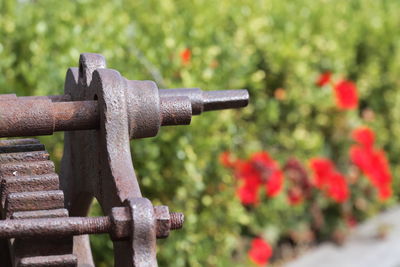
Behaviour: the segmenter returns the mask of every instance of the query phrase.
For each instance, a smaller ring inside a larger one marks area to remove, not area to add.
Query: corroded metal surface
[[[91,204],[93,196],[97,199],[103,210],[104,214],[110,214],[113,207],[122,207],[126,199],[141,196],[139,185],[133,168],[129,144],[130,140],[126,98],[126,82],[117,71],[105,69],[105,62],[102,56],[90,54],[83,54],[80,60],[80,68],[70,68],[67,74],[65,86],[65,93],[71,95],[72,101],[81,101],[97,99],[100,116],[100,126],[98,130],[65,132],[64,151],[61,169],[61,186],[65,194],[65,201],[71,216],[86,216]],[[131,259],[126,259],[126,255],[130,255],[130,241],[114,241],[115,266],[130,266]],[[82,245],[78,242],[73,244],[81,249],[90,250],[90,247]],[[93,261],[88,258],[78,260],[94,266]],[[90,257],[90,251],[85,251],[81,254]],[[91,81],[89,85],[84,79]]]
[[[179,213],[169,213],[167,206],[152,207],[148,199],[138,198],[127,203],[136,203],[126,207],[116,207],[112,209],[110,216],[96,217],[68,217],[68,212],[63,209],[52,209],[29,211],[16,211],[6,217],[14,220],[4,220],[0,221],[0,239],[42,237],[59,237],[90,234],[96,234],[109,233],[112,239],[117,241],[134,239],[135,230],[139,232],[141,216],[149,215],[150,217],[146,219],[151,221],[151,230],[155,229],[157,238],[166,238],[169,234],[170,230],[180,229],[183,225],[183,214]],[[145,201],[145,205],[140,201]],[[149,225],[145,221],[144,224]]]
[[[245,107],[248,102],[248,90],[203,91],[198,88],[168,89],[159,90],[154,82],[148,81],[129,81],[120,76],[114,83],[120,85],[124,96],[124,104],[126,111],[131,139],[136,138],[153,137],[158,133],[160,126],[173,125],[189,125],[192,115],[198,115],[205,111]],[[97,93],[91,98],[86,97],[64,103],[63,99],[71,99],[71,94],[65,94],[69,97],[47,98],[35,98],[19,97],[2,99],[0,107],[0,137],[30,136],[41,135],[50,135],[57,131],[69,131],[99,129],[101,125],[100,112],[97,99]],[[104,70],[102,76],[107,76],[108,71]],[[74,86],[84,86],[78,83]],[[118,73],[113,73],[118,76]]]
[[[165,89],[160,90],[153,81],[128,80],[112,69],[107,69],[105,59],[98,54],[81,54],[78,68],[70,68],[67,73],[64,96],[18,97],[14,94],[0,95],[0,137],[47,135],[59,131],[65,131],[63,155],[60,178],[54,172],[54,166],[43,146],[36,139],[0,140],[0,209],[3,219],[0,223],[0,260],[6,266],[94,266],[87,234],[109,233],[114,245],[115,267],[145,267],[157,266],[156,255],[156,238],[167,238],[171,230],[181,229],[184,219],[183,214],[170,212],[167,206],[153,206],[150,201],[142,196],[132,162],[129,140],[156,136],[162,126],[190,124],[192,115],[198,115],[205,111],[243,107],[247,105],[249,96],[247,90],[203,91],[199,88]],[[96,198],[106,216],[93,218],[86,217],[93,199]]]
[[[48,223],[50,218],[57,218],[62,220],[69,215],[64,206],[63,192],[59,188],[59,181],[58,176],[54,171],[54,165],[49,159],[49,155],[39,141],[34,139],[0,140],[0,148],[8,148],[0,150],[0,194],[1,202],[0,207],[2,219],[0,223],[3,227],[0,233],[6,233],[13,227],[19,231],[20,235],[14,235],[15,239],[1,239],[0,258],[1,266],[76,266],[77,258],[72,253],[72,238],[68,236],[64,238],[59,236],[55,238],[43,239],[43,237],[36,239],[29,238],[32,231],[25,230],[21,227],[13,225],[22,220],[31,220],[31,218],[40,218]]]

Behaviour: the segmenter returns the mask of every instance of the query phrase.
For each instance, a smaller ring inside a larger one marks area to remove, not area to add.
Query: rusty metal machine
[[[64,95],[48,96],[18,97],[14,94],[0,95],[0,137],[19,137],[49,135],[56,131],[65,131],[63,155],[60,174],[55,173],[55,167],[44,147],[38,140],[29,138],[8,139],[0,140],[0,197],[1,201],[0,240],[0,266],[36,267],[43,266],[76,266],[87,267],[94,266],[88,235],[108,232],[113,243],[115,267],[132,267],[157,266],[156,255],[156,238],[167,238],[170,232],[183,226],[184,214],[171,212],[167,206],[153,206],[149,199],[142,196],[131,159],[130,140],[156,136],[161,126],[170,125],[185,125],[190,123],[192,115],[198,115],[205,111],[243,107],[247,105],[249,96],[246,90],[203,91],[199,89],[159,89],[153,81],[128,80],[112,69],[107,69],[105,60],[101,55],[85,53],[80,55],[79,68],[71,68],[67,71]],[[107,216],[99,217],[86,217],[94,196]]]

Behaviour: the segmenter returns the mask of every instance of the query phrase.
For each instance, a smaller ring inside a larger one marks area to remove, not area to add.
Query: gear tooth
[[[8,140],[0,140],[0,179],[1,183],[0,192],[0,209],[3,219],[51,218],[58,217],[68,217],[68,212],[64,207],[64,196],[63,191],[59,190],[59,178],[54,169],[54,163],[49,159],[49,155],[42,144],[37,139],[12,139]],[[62,237],[60,238],[51,238],[42,240],[32,239],[15,239],[12,243],[5,240],[0,240],[0,247],[4,247],[9,246],[15,266],[21,267],[30,266],[60,266],[77,267],[77,258],[72,253],[73,241],[73,237]],[[8,255],[0,255],[0,262],[9,262]],[[11,267],[11,263],[5,265]]]
[[[59,266],[72,267],[77,266],[77,260],[76,256],[69,254],[68,255],[64,255],[50,256],[43,257],[39,256],[35,257],[28,257],[21,259],[17,265],[19,267],[32,267],[53,266]]]
[[[46,151],[28,151],[30,152],[18,153],[0,153],[0,162],[3,164],[15,162],[25,162],[40,161],[44,161],[49,160],[49,153]]]
[[[67,217],[69,216],[68,211],[67,209],[55,209],[51,210],[41,210],[29,211],[17,212],[13,212],[10,218],[11,219],[24,219],[43,218],[54,218]]]

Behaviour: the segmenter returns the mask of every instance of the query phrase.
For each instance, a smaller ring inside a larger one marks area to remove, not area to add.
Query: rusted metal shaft
[[[180,88],[176,89],[160,89],[159,93],[161,97],[172,96],[186,96],[190,99],[192,106],[192,111],[193,115],[198,115],[205,111],[219,110],[223,109],[240,108],[244,107],[248,105],[249,98],[249,94],[247,90],[243,89],[239,90],[229,90],[207,91],[203,91],[199,88]]]
[[[241,108],[247,106],[249,98],[249,94],[247,90],[220,90],[218,91],[205,91],[202,93],[203,97],[203,107],[204,107],[203,111],[212,111],[217,110],[237,108]]]
[[[175,125],[189,125],[191,121],[192,113],[191,103],[189,98],[184,96],[173,96],[169,97],[160,97],[161,123],[162,126]]]
[[[0,221],[0,238],[20,238],[44,236],[68,236],[88,234],[97,234],[110,232],[112,224],[109,217],[70,217],[68,218],[55,218],[47,219],[49,218],[33,219],[26,219],[4,220]]]
[[[123,213],[119,213],[117,219],[116,216],[88,217],[49,218],[22,219],[0,220],[0,239],[9,238],[27,238],[43,236],[71,236],[89,234],[97,234],[108,233],[119,238],[124,238],[128,237],[132,231],[131,227],[131,223],[123,223],[122,226],[117,225],[116,220],[128,221],[130,217]],[[184,217],[182,213],[170,212],[170,229],[174,230],[182,228],[184,220]],[[159,238],[165,237],[160,234]],[[162,231],[157,231],[158,233]]]
[[[54,116],[54,131],[64,131],[79,130],[94,129],[98,128],[99,120],[99,115],[97,101],[72,101],[70,102],[58,102],[52,103],[52,107]]]
[[[25,97],[18,97],[11,94],[0,96],[0,137],[32,136],[41,135],[50,135],[57,131],[66,131],[98,129],[100,118],[97,101],[67,101],[69,97],[65,96]],[[159,90],[160,100],[160,113],[162,126],[171,125],[185,125],[190,124],[192,115],[198,115],[205,111],[245,107],[248,103],[249,96],[247,90],[202,91],[200,88],[185,88],[181,89],[167,89]]]
[[[51,135],[55,131],[85,130],[98,128],[99,120],[99,114],[97,106],[97,101],[90,101],[52,102],[48,99],[39,99],[29,100],[22,100],[0,101],[0,137],[32,136],[39,135]]]

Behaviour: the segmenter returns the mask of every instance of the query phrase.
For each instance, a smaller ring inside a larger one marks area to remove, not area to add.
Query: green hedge
[[[130,79],[155,79],[162,88],[185,87],[200,87],[206,89],[249,88],[251,96],[251,105],[246,109],[205,114],[198,118],[194,118],[190,127],[166,127],[156,138],[132,141],[133,159],[144,194],[156,204],[167,204],[172,210],[185,212],[186,220],[184,230],[175,232],[166,240],[158,241],[160,266],[248,266],[247,252],[248,240],[244,237],[265,233],[274,242],[284,235],[306,211],[301,206],[296,208],[289,207],[281,196],[265,205],[255,219],[254,212],[243,207],[235,196],[235,179],[231,173],[221,167],[217,159],[221,151],[228,150],[243,158],[255,151],[266,150],[282,164],[290,155],[305,161],[309,158],[322,155],[333,159],[343,172],[347,171],[349,141],[345,138],[354,127],[366,123],[376,131],[378,143],[388,154],[394,176],[394,187],[397,192],[399,168],[396,164],[400,154],[400,143],[396,138],[400,133],[400,90],[398,90],[400,69],[399,0],[312,0],[290,1],[275,0],[253,1],[226,0],[162,1],[108,1],[104,0],[56,1],[0,0],[0,93],[16,92],[21,95],[61,94],[67,67],[76,66],[80,52],[94,52],[104,54],[110,68],[114,68]],[[359,110],[342,113],[335,109],[331,89],[315,87],[315,78],[324,70],[330,70],[339,77],[346,77],[357,83],[361,102]],[[98,266],[111,266],[110,243],[101,237],[93,239]],[[43,138],[56,161],[62,156],[62,135]],[[180,54],[187,47],[192,53],[190,64],[182,64]],[[287,97],[283,100],[275,99],[274,94],[277,88],[284,88]],[[362,116],[366,109],[374,113],[374,119],[366,122]]]

